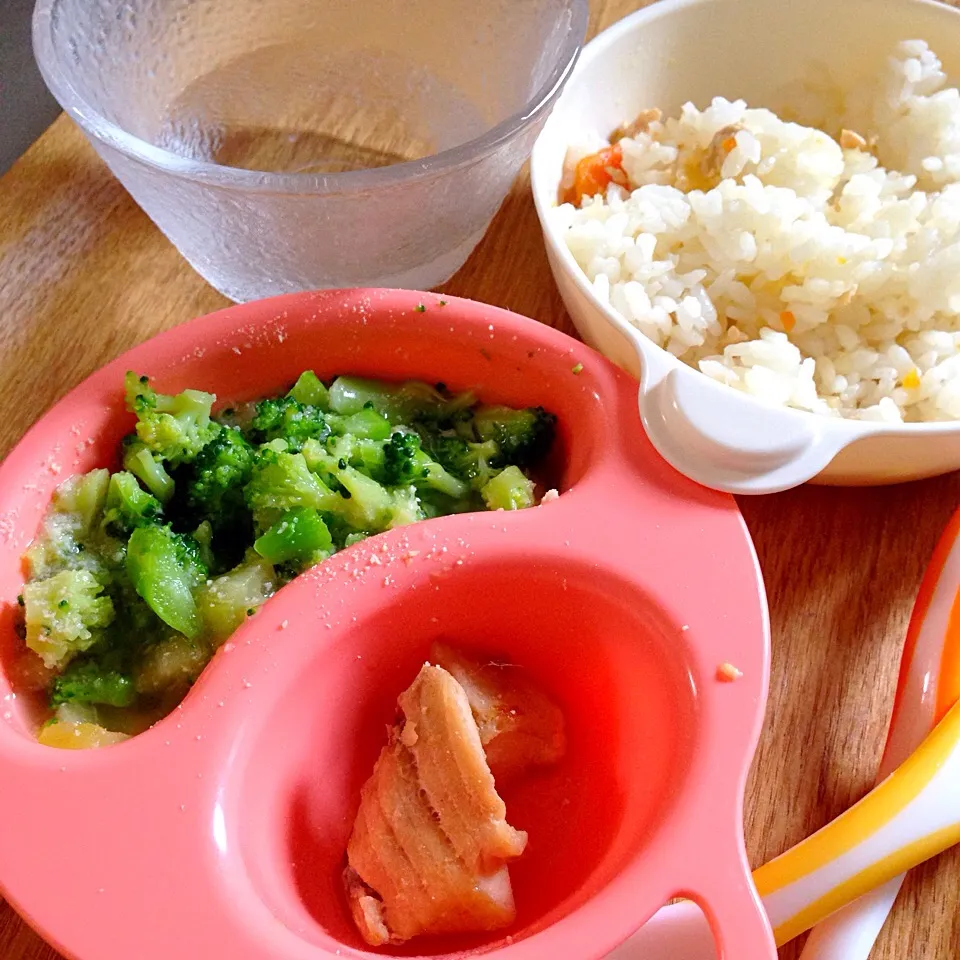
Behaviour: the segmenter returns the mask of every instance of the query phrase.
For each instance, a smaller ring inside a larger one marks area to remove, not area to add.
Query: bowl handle
[[[663,457],[684,475],[706,486],[733,494],[766,494],[795,487],[817,476],[852,439],[843,423],[795,410],[763,405],[751,397],[701,375],[691,376],[686,369],[679,369],[662,354],[639,342],[639,337],[632,337],[640,355],[641,369],[639,404],[641,419],[651,441]]]

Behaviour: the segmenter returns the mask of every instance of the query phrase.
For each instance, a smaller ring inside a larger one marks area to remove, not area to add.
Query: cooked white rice
[[[947,86],[940,62],[921,40],[900,44],[877,88],[859,92],[860,147],[855,137],[822,131],[783,121],[770,111],[718,98],[703,111],[688,103],[678,117],[653,122],[646,131],[620,141],[631,190],[611,183],[605,195],[584,199],[581,209],[563,203],[552,212],[571,251],[599,296],[661,347],[713,378],[769,402],[829,415],[894,422],[960,419],[960,92]],[[725,145],[713,170],[700,166],[712,145]],[[571,147],[569,165],[598,145]]]

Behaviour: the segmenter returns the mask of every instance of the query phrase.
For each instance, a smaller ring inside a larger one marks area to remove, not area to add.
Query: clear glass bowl
[[[51,91],[140,206],[209,283],[235,301],[307,289],[352,286],[433,287],[459,269],[486,230],[576,61],[586,30],[588,0],[270,0],[38,0],[34,16],[34,46],[40,68]]]

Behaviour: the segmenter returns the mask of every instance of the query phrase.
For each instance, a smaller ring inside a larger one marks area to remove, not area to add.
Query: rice
[[[890,422],[960,420],[960,92],[948,85],[939,60],[922,40],[900,43],[877,82],[847,98],[848,113],[826,131],[783,120],[773,112],[718,98],[702,111],[687,103],[678,117],[645,120],[618,142],[626,187],[611,181],[604,192],[556,207],[551,215],[597,296],[658,345],[710,377],[767,402],[826,415]],[[568,177],[579,160],[598,145],[573,145],[566,160]]]

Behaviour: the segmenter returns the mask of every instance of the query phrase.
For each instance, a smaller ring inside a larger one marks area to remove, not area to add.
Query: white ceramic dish
[[[771,406],[709,379],[658,347],[598,299],[547,215],[556,202],[565,151],[571,142],[594,131],[605,137],[620,123],[652,105],[674,113],[688,100],[704,106],[717,95],[779,110],[790,101],[790,85],[827,82],[842,91],[877,73],[897,41],[920,38],[931,44],[954,83],[960,79],[960,12],[934,0],[846,0],[838,5],[811,0],[664,0],[620,21],[591,41],[534,147],[531,170],[533,189],[551,267],[562,297],[583,339],[640,379],[640,409],[645,428],[660,453],[680,471],[708,486],[734,493],[770,493],[811,481],[842,485],[873,485],[918,479],[960,469],[960,423],[892,425],[837,419]]]

